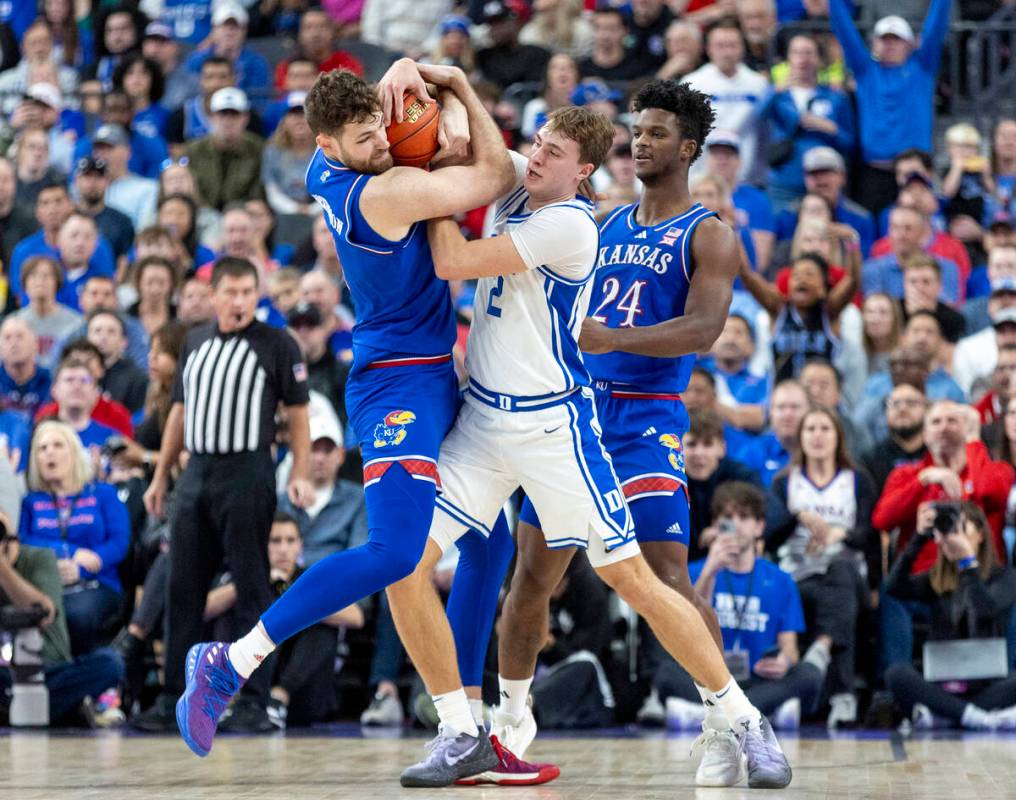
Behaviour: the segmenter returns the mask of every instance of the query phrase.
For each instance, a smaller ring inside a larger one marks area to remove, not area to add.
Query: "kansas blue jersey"
[[[683,315],[693,269],[691,243],[694,230],[703,219],[717,215],[697,203],[680,215],[653,227],[641,227],[635,219],[638,204],[630,204],[617,209],[600,225],[600,241],[589,316],[612,328],[654,325]],[[690,354],[676,358],[662,358],[617,352],[583,356],[593,380],[625,383],[645,392],[678,393],[686,388],[696,357]]]
[[[328,159],[319,148],[309,164],[306,179],[308,192],[323,208],[355,307],[357,320],[352,335],[354,370],[379,360],[403,357],[433,357],[450,354],[456,335],[454,315],[447,283],[436,276],[424,224],[414,224],[405,237],[397,242],[384,239],[365,222],[359,207],[360,196],[371,177]]]

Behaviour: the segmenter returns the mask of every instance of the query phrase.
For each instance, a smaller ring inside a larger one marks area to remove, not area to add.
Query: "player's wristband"
[[[971,556],[962,559],[957,562],[957,567],[959,571],[965,571],[972,568],[976,568],[978,565],[977,557]]]

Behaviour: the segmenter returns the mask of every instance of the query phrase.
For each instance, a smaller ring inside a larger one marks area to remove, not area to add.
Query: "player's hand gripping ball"
[[[386,129],[386,135],[390,145],[390,152],[396,165],[426,168],[439,149],[438,134],[439,129],[440,111],[436,102],[425,102],[419,99],[412,93],[407,91],[404,96],[404,114],[402,123],[392,122]]]

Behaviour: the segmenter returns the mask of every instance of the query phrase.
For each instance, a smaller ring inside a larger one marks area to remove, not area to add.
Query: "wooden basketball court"
[[[554,759],[563,768],[560,779],[540,787],[468,787],[440,790],[403,790],[398,784],[399,769],[420,757],[424,738],[360,738],[358,726],[338,726],[311,734],[253,738],[219,737],[209,758],[197,759],[177,737],[145,737],[116,732],[77,734],[16,732],[0,737],[0,796],[12,800],[61,800],[83,798],[102,800],[195,800],[269,798],[273,800],[461,797],[465,799],[561,800],[633,798],[639,800],[758,798],[775,797],[914,800],[1016,798],[1016,738],[1001,735],[921,736],[905,739],[882,732],[850,735],[831,740],[818,730],[816,736],[782,737],[796,776],[787,790],[762,792],[746,789],[697,789],[693,784],[693,762],[687,757],[691,736],[633,735],[617,730],[581,738],[540,738],[529,752],[533,760]]]

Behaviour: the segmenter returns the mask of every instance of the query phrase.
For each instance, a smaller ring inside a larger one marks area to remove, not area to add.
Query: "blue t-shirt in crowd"
[[[88,449],[93,446],[101,447],[112,437],[118,437],[122,435],[115,430],[94,420],[90,420],[88,426],[78,433],[80,439],[85,448]]]
[[[841,196],[833,212],[833,221],[847,224],[859,233],[862,256],[867,256],[875,240],[876,227],[874,218],[866,209]],[[776,231],[778,241],[792,240],[797,224],[798,208],[781,210],[776,219]]]
[[[81,569],[82,578],[94,579],[117,592],[123,591],[117,572],[117,567],[127,553],[130,535],[130,520],[124,503],[119,499],[116,487],[105,483],[92,483],[85,486],[78,495],[65,499],[68,506],[63,514],[65,533],[61,531],[61,513],[50,492],[30,492],[22,502],[19,536],[26,545],[48,547],[56,553],[57,558],[72,557],[78,549],[85,548],[95,552],[103,563],[98,574]]]
[[[32,429],[31,418],[19,411],[11,410],[0,411],[0,443],[6,447],[8,453],[12,453],[16,450],[20,452],[17,470],[20,474],[27,469]]]
[[[20,42],[24,33],[38,15],[37,4],[28,0],[0,0],[0,23],[4,23],[10,26],[16,38]]]
[[[153,137],[146,135],[137,129],[132,122],[130,133],[130,148],[131,152],[128,162],[128,169],[131,173],[145,178],[158,179],[162,164],[170,158],[167,144],[161,136]],[[90,137],[81,137],[75,145],[74,155],[75,161],[92,153],[93,145]]]
[[[766,488],[770,487],[774,476],[788,464],[790,459],[790,454],[782,445],[773,433],[767,433],[757,437],[754,437],[748,446],[743,447],[733,455],[734,458],[757,472]]]
[[[791,576],[769,561],[757,559],[752,572],[743,574],[724,569],[717,574],[712,602],[718,618],[725,650],[742,650],[748,653],[750,669],[769,650],[777,645],[779,633],[790,632],[802,633],[805,629],[803,610],[798,590]],[[697,582],[705,563],[705,558],[688,564],[690,579]]]
[[[894,252],[886,255],[869,259],[863,265],[861,285],[862,294],[866,296],[878,292],[884,292],[897,299],[903,299],[903,270]],[[961,292],[959,267],[951,260],[932,254],[940,268],[942,286],[939,299],[944,303],[955,305],[959,302]]]
[[[253,107],[261,109],[264,105],[264,98],[270,93],[272,85],[267,61],[249,46],[244,46],[234,62],[237,86],[245,91]],[[188,69],[195,74],[200,73],[203,62],[214,54],[211,47],[194,51],[187,59],[185,63]]]
[[[206,39],[210,32],[212,0],[163,0],[160,21],[172,26],[174,39],[193,45],[197,45]]]
[[[749,184],[741,184],[733,193],[732,198],[736,212],[739,226],[772,233],[776,231],[775,221],[772,205],[766,192]]]
[[[11,294],[17,296],[22,306],[27,305],[28,299],[20,280],[21,267],[29,257],[43,255],[48,256],[60,263],[60,255],[57,249],[49,246],[45,240],[44,231],[40,229],[17,244],[12,254],[9,276]],[[96,249],[89,261],[87,277],[69,280],[65,271],[65,281],[57,295],[57,300],[78,311],[78,294],[84,280],[95,275],[113,276],[115,272],[115,257],[109,243],[100,233]]]
[[[52,379],[49,371],[37,366],[31,378],[23,384],[18,384],[11,377],[4,366],[0,363],[0,410],[21,412],[31,420],[40,406],[48,400]]]

